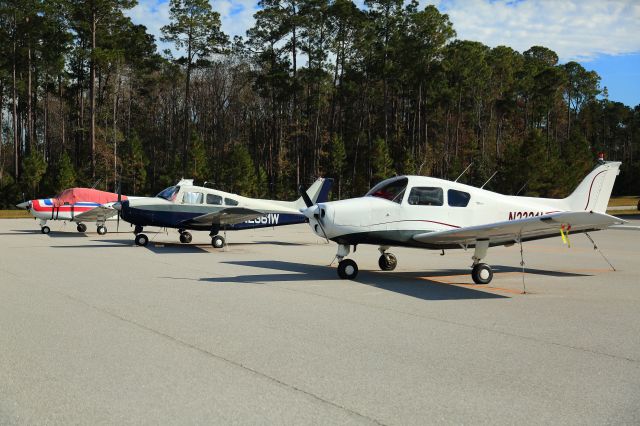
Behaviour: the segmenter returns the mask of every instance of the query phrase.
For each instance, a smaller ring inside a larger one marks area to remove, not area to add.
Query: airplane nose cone
[[[26,201],[17,205],[15,206],[21,209],[30,209],[31,203],[30,201]]]

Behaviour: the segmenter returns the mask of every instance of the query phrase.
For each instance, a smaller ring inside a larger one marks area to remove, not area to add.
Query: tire
[[[98,226],[97,229],[97,233],[100,235],[105,235],[107,232],[107,228],[104,226]]]
[[[50,233],[50,228],[47,226],[43,226],[41,229],[41,233],[46,235]]]
[[[219,235],[217,235],[212,238],[212,246],[215,248],[219,248],[217,249],[224,247],[225,243],[225,241],[223,237]]]
[[[352,280],[356,278],[358,274],[358,267],[355,261],[351,259],[346,259],[339,262],[337,271],[338,275],[342,279],[347,279]]]
[[[389,253],[385,253],[379,257],[378,263],[381,270],[386,271],[391,271],[395,269],[397,265],[397,259],[394,254]]]
[[[149,240],[148,241],[148,237],[144,234],[137,234],[135,238],[135,244],[143,247],[147,245]]]
[[[77,226],[77,231],[81,233],[82,233],[86,232],[87,228],[85,224],[81,223],[80,222]]]
[[[190,243],[192,240],[192,235],[188,232],[184,232],[180,234],[180,242],[184,244]]]
[[[473,281],[477,284],[487,284],[491,282],[493,277],[493,272],[490,266],[484,263],[479,263],[473,267],[472,272],[472,277]]]

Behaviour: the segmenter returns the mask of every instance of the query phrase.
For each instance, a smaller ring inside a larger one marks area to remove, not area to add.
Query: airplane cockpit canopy
[[[399,177],[401,178],[389,179],[381,182],[370,190],[366,195],[374,197],[383,198],[400,204],[408,184],[408,177]]]
[[[166,200],[170,201],[174,201],[178,192],[179,192],[180,186],[175,185],[177,186],[172,186],[165,189],[156,195],[156,197],[165,199]]]

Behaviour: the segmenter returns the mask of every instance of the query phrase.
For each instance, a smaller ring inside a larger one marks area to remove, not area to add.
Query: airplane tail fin
[[[324,202],[328,200],[328,195],[333,183],[333,179],[329,178],[318,178],[306,191],[309,197],[314,204],[320,202]],[[300,197],[294,202],[296,209],[302,209],[307,207],[302,197]]]
[[[564,200],[568,203],[570,210],[577,211],[591,211],[599,213],[605,213],[612,191],[615,180],[618,174],[621,162],[601,162],[589,173],[572,193]]]

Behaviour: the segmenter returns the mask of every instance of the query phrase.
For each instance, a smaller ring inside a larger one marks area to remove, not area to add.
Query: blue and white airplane
[[[181,243],[190,243],[193,237],[187,230],[210,231],[213,247],[222,248],[225,244],[225,239],[218,234],[222,230],[235,230],[278,226],[303,223],[308,219],[299,211],[306,206],[302,197],[293,202],[249,198],[206,187],[194,186],[193,180],[183,179],[177,185],[166,188],[155,197],[145,197],[127,200],[114,204],[114,208],[120,211],[120,217],[135,226],[135,243],[140,246],[146,246],[149,240],[147,236],[142,233],[145,226],[152,226],[178,229]],[[314,202],[323,202],[327,200],[329,191],[333,183],[332,179],[318,178],[307,191],[308,197]]]

